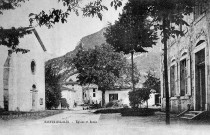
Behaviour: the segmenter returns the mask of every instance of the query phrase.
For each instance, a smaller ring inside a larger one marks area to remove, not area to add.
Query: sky
[[[68,17],[67,21],[68,22],[63,24],[61,23],[54,25],[53,28],[49,29],[48,28],[44,26],[40,27],[35,27],[38,32],[48,52],[54,56],[61,56],[68,52],[73,50],[80,40],[83,37],[96,32],[107,26],[108,22],[114,23],[114,21],[118,19],[118,14],[122,11],[122,7],[117,10],[117,11],[112,7],[110,7],[110,4],[111,0],[103,0],[104,4],[108,7],[109,11],[103,12],[103,19],[101,22],[99,18],[95,17],[94,18],[90,17],[83,17],[81,13],[78,17],[73,13]],[[43,10],[47,12],[51,9],[54,8],[63,8],[63,6],[57,2],[59,1],[57,0],[30,0],[27,2],[20,5],[22,6],[17,8],[14,10],[3,11],[3,15],[0,15],[0,24],[3,28],[20,27],[28,27],[29,25],[29,16],[27,16],[31,13],[38,13]],[[83,5],[84,3],[91,0],[83,0]],[[124,0],[125,3],[126,0]]]

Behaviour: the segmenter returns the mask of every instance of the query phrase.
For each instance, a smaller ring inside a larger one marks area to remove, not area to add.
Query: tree
[[[129,98],[130,104],[132,108],[139,108],[139,106],[145,102],[147,102],[150,97],[150,93],[151,93],[149,88],[140,88],[135,91],[130,91],[129,94]],[[147,106],[148,108],[148,105]]]
[[[92,2],[87,3],[86,5],[81,6],[81,1],[84,1],[82,0],[58,0],[58,3],[62,3],[63,5],[63,9],[53,9],[47,13],[43,10],[39,13],[30,13],[29,15],[30,19],[29,17],[30,26],[28,27],[24,27],[16,28],[12,27],[11,29],[5,29],[0,26],[0,45],[2,45],[6,46],[12,50],[12,52],[19,52],[26,53],[31,50],[29,50],[22,48],[18,48],[19,42],[19,38],[23,38],[26,34],[31,34],[31,27],[41,26],[45,25],[49,28],[53,27],[54,24],[60,22],[64,23],[68,21],[65,19],[67,19],[71,12],[73,12],[77,15],[79,15],[79,11],[82,11],[83,15],[84,16],[88,17],[92,16],[92,17],[96,16],[102,20],[102,13],[100,13],[104,10],[108,10],[108,8],[102,4],[102,0],[96,0]],[[0,15],[2,15],[4,10],[13,10],[17,8],[22,6],[20,5],[30,0],[1,0],[0,3]],[[121,6],[122,4],[121,0],[111,0],[111,5],[117,9],[117,7]]]
[[[139,5],[143,6],[146,14],[149,16],[153,23],[154,29],[161,32],[162,40],[161,40],[164,45],[164,84],[166,100],[166,124],[170,124],[170,118],[169,97],[168,78],[167,65],[167,40],[171,37],[176,38],[174,37],[183,36],[184,34],[182,30],[176,29],[176,26],[185,25],[189,26],[188,25],[184,18],[185,15],[188,15],[193,12],[193,8],[195,5],[195,0],[139,0],[141,1],[135,0],[129,0],[130,6],[134,6],[135,8],[139,8]],[[136,3],[134,4],[131,3]]]
[[[108,43],[114,47],[117,52],[124,52],[124,54],[131,54],[132,70],[133,72],[133,58],[134,52],[148,52],[142,48],[148,47],[152,47],[152,45],[155,45],[155,40],[157,40],[157,36],[153,29],[151,29],[151,24],[149,20],[148,20],[145,12],[144,7],[140,5],[138,1],[133,2],[135,3],[127,3],[123,9],[123,13],[119,16],[119,21],[116,21],[114,25],[110,25],[107,29],[105,35],[107,43]],[[135,6],[129,4],[136,4],[140,6],[139,8],[135,8]],[[135,73],[132,73],[132,82],[134,81],[133,74]],[[133,90],[135,89],[134,82],[133,84]]]
[[[19,48],[17,47],[19,43],[19,38],[23,38],[24,36],[32,33],[29,27],[24,27],[16,28],[12,27],[11,29],[2,29],[4,28],[0,26],[0,45],[3,45],[8,47],[9,49],[10,47],[11,52],[19,52],[26,53],[30,50],[22,49],[24,48]],[[1,0],[0,3],[0,15],[2,15],[4,10],[14,10],[16,8],[21,6],[20,3],[22,2],[29,1],[27,0],[9,0],[11,1],[5,0]]]
[[[126,60],[121,53],[115,53],[113,47],[109,45],[105,44],[100,45],[102,46],[97,46],[93,49],[83,50],[79,50],[72,62],[79,73],[77,77],[80,84],[81,85],[96,84],[103,93],[102,94],[102,102],[104,105],[104,98],[105,90],[115,89],[116,80],[120,77],[120,73],[126,63]]]
[[[43,10],[39,13],[32,13],[29,15],[30,19],[29,19],[31,26],[34,25],[44,26],[42,25],[44,25],[48,27],[49,28],[53,27],[54,24],[59,22],[66,23],[68,17],[72,12],[79,16],[79,14],[80,10],[82,12],[83,16],[88,17],[92,17],[97,16],[101,21],[102,19],[102,15],[101,11],[108,10],[108,8],[102,4],[103,0],[94,0],[88,3],[84,6],[81,2],[85,0],[58,0],[58,2],[63,4],[63,7],[66,9],[57,9],[53,8],[52,10],[47,13]],[[112,6],[116,9],[122,5],[122,0],[113,0],[110,2],[111,6]],[[35,24],[34,23],[35,21]]]
[[[146,81],[143,83],[143,87],[148,88],[151,90],[152,89],[156,91],[158,93],[160,93],[160,79],[156,77],[154,73],[150,71],[149,71],[145,77],[146,77]]]
[[[122,69],[120,73],[120,77],[117,79],[116,86],[120,88],[128,88],[132,87],[132,85],[134,81],[134,86],[139,83],[140,78],[141,74],[139,72],[135,63],[134,62],[133,68],[134,66],[134,74],[132,79],[132,64],[131,64],[127,62],[126,62],[124,67],[122,67]],[[133,82],[132,81],[133,78]]]
[[[66,108],[69,109],[69,104],[67,102],[66,98],[61,98],[61,106],[62,108]]]
[[[60,76],[59,75],[55,75],[55,74],[51,66],[50,65],[45,67],[45,92],[46,108],[48,109],[57,108],[59,106],[61,99],[61,91],[59,82],[60,78]]]

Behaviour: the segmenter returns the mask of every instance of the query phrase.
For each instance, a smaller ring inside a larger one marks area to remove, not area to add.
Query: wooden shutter
[[[185,94],[190,95],[191,95],[191,61],[190,56],[186,59],[187,61],[186,60],[187,68],[187,93]]]

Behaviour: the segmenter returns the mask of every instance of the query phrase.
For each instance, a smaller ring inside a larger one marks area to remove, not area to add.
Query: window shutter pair
[[[189,56],[186,60],[187,60],[187,64],[186,62],[187,66],[187,90],[186,94],[189,95],[191,95],[191,60]]]

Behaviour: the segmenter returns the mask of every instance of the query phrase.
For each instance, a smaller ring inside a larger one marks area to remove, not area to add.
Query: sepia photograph
[[[0,135],[178,135],[210,135],[210,0],[0,0]]]

